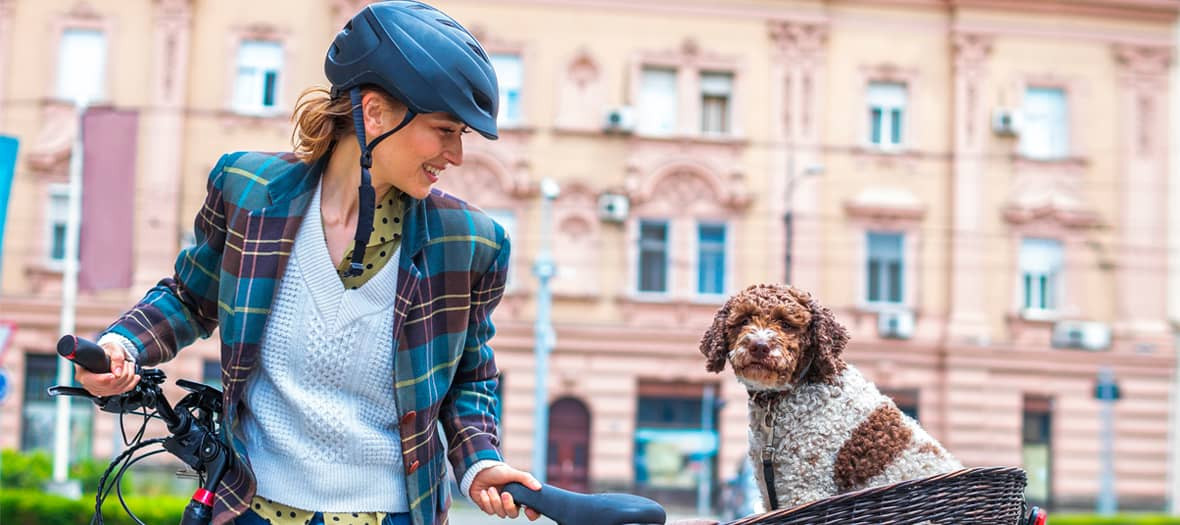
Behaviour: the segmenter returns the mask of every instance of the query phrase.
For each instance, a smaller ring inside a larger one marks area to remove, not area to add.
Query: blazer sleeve
[[[467,470],[481,460],[502,461],[499,445],[497,421],[499,408],[495,394],[499,379],[492,349],[489,342],[496,332],[490,315],[503,297],[508,271],[510,243],[502,228],[497,224],[495,228],[500,247],[491,266],[476,282],[472,289],[470,314],[464,350],[458,364],[451,388],[440,407],[440,420],[449,439],[448,456],[457,479],[464,479]]]
[[[172,359],[179,350],[200,338],[207,338],[218,326],[218,296],[221,262],[226,236],[226,219],[223,192],[224,171],[228,156],[222,156],[209,175],[206,199],[195,220],[194,228],[195,244],[181,251],[176,259],[174,275],[161,280],[132,308],[120,316],[104,333],[115,333],[128,339],[137,348],[136,360],[146,366],[153,366]]]

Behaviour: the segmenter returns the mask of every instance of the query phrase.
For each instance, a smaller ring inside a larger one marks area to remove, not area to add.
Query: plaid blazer
[[[437,190],[422,201],[406,197],[406,216],[397,279],[397,298],[393,322],[394,376],[407,494],[414,525],[444,524],[451,501],[445,461],[449,458],[458,479],[478,460],[499,460],[495,392],[498,374],[489,342],[495,331],[489,316],[503,295],[510,247],[504,230],[480,210]],[[239,460],[216,490],[213,525],[228,523],[247,508],[257,486],[247,460],[232,435],[247,379],[257,365],[267,317],[302,220],[322,172],[322,161],[312,166],[298,161],[291,153],[236,153],[223,155],[210,174],[206,200],[195,220],[195,245],[179,253],[173,277],[162,279],[142,300],[107,329],[128,338],[139,348],[139,362],[150,366],[171,359],[178,350],[220,328],[224,415],[222,438],[233,446]],[[441,420],[445,436],[436,431]]]

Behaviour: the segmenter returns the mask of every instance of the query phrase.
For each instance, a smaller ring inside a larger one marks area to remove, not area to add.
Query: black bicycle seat
[[[604,493],[600,494],[582,494],[565,490],[545,484],[541,491],[534,491],[518,483],[510,483],[504,487],[504,491],[510,493],[518,504],[526,505],[551,519],[559,525],[623,525],[627,524],[650,525],[664,525],[666,520],[665,510],[656,502],[646,498],[629,494]]]

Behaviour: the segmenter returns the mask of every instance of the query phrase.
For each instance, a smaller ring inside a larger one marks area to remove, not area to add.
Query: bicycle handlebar
[[[544,485],[540,491],[534,491],[519,483],[510,483],[504,487],[504,491],[510,493],[516,502],[527,506],[550,518],[559,525],[618,525],[629,524],[652,525],[664,525],[666,520],[665,510],[656,502],[646,498],[630,494],[607,493],[599,494],[582,494],[565,490],[549,485]]]
[[[92,373],[110,373],[110,360],[103,348],[93,342],[71,335],[65,335],[57,342],[57,352],[63,357],[81,366]]]

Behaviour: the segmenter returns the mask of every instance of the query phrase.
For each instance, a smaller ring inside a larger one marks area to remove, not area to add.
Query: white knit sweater
[[[408,510],[394,390],[392,332],[394,304],[396,299],[397,254],[361,288],[346,290],[330,259],[320,217],[320,190],[316,191],[297,237],[266,326],[260,365],[250,378],[245,392],[247,409],[242,414],[242,438],[262,496],[301,509],[330,512],[404,512]]]

